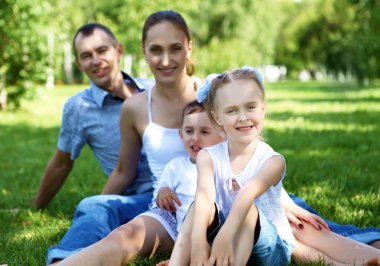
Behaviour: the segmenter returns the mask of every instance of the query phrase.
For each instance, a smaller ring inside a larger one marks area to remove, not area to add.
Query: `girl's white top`
[[[237,174],[233,174],[230,165],[228,150],[228,141],[224,142],[205,149],[210,153],[214,166],[214,178],[216,193],[216,204],[226,219],[231,209],[237,194],[240,191],[234,191],[231,186],[231,182],[234,178],[239,185],[241,187],[242,187],[257,174],[265,162],[270,158],[274,156],[282,156],[282,155],[274,151],[269,145],[259,140],[256,149],[249,161],[243,170]],[[294,246],[295,242],[290,225],[280,202],[282,187],[282,180],[285,174],[285,170],[280,180],[276,185],[271,187],[264,193],[253,201],[261,211],[275,226],[281,238]]]

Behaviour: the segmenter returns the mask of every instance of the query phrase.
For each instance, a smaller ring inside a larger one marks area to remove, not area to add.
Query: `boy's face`
[[[182,128],[180,130],[180,135],[184,143],[185,147],[187,151],[190,156],[192,162],[195,163],[196,158],[198,153],[202,148],[211,146],[216,144],[222,141],[222,137],[212,125],[207,116],[206,112],[201,112],[199,113],[193,113],[185,116],[183,122]]]

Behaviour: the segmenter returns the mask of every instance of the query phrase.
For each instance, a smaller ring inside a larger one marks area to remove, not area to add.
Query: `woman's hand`
[[[302,229],[303,225],[302,221],[305,221],[309,223],[315,228],[320,231],[324,226],[327,230],[331,230],[330,229],[328,225],[321,217],[310,212],[302,208],[295,204],[291,204],[293,205],[290,207],[285,209],[285,213],[290,224],[292,224],[298,228]]]
[[[174,202],[176,202],[178,206],[181,206],[181,203],[178,197],[177,196],[170,188],[166,187],[162,187],[159,191],[156,199],[156,203],[157,203],[161,210],[166,210],[170,212],[176,212],[177,210],[175,206]]]

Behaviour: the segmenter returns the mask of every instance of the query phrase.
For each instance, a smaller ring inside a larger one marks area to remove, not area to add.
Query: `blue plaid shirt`
[[[120,129],[119,125],[120,115],[123,100],[100,88],[91,81],[90,88],[84,90],[69,98],[64,106],[62,120],[58,142],[58,149],[71,154],[71,159],[74,160],[79,157],[80,152],[84,145],[88,144],[102,168],[105,174],[109,176],[117,164],[120,146]],[[126,194],[131,194],[142,193],[152,191],[152,179],[145,153],[142,152],[140,160],[138,164],[136,178],[126,192]],[[123,76],[126,83],[135,85],[140,92],[152,85],[151,80],[135,79],[123,72]]]

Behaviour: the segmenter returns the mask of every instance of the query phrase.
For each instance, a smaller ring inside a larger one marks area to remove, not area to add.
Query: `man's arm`
[[[61,187],[69,174],[74,164],[74,161],[70,159],[70,153],[63,152],[58,149],[51,159],[49,161],[46,168],[41,180],[37,194],[33,201],[33,205],[37,208],[45,208],[50,202]]]

